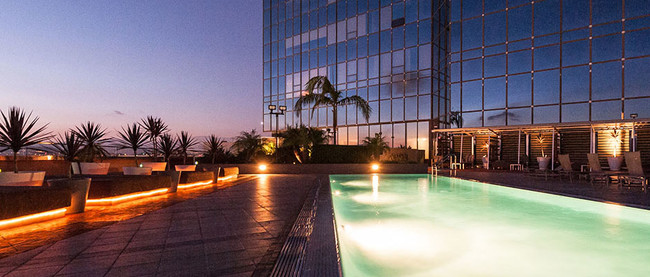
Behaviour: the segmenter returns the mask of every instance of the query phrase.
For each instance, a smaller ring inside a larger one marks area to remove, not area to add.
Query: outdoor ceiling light
[[[276,105],[268,105],[268,109],[272,111],[276,109]]]
[[[630,113],[630,118],[635,119],[639,116],[638,115],[637,113],[632,113],[631,115]]]
[[[281,111],[284,111],[288,108],[286,106],[282,105],[280,106],[279,107],[280,112]]]

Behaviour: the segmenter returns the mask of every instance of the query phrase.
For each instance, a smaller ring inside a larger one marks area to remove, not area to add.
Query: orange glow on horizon
[[[86,203],[89,205],[113,205],[127,200],[149,196],[168,192],[169,188],[165,188],[161,189],[158,189],[144,192],[140,192],[112,197],[96,199],[88,199]]]
[[[4,220],[0,220],[0,229],[22,226],[37,222],[38,221],[43,221],[54,218],[60,216],[64,216],[67,208],[58,209],[29,215],[8,219]]]

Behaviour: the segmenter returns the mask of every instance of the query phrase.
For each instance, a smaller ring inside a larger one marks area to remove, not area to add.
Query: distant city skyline
[[[240,131],[261,130],[260,119],[262,112],[259,108],[262,84],[259,80],[262,73],[261,48],[262,5],[256,0],[234,1],[209,1],[5,1],[0,3],[0,77],[0,109],[6,112],[9,106],[18,106],[40,117],[40,124],[50,123],[48,130],[59,133],[87,121],[99,123],[110,131],[110,136],[115,136],[120,128],[149,115],[160,117],[169,125],[172,133],[187,131],[196,136],[216,135],[226,137],[236,136]]]

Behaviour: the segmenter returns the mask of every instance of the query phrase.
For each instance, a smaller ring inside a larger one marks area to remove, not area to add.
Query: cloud
[[[114,110],[114,112],[113,110],[114,114],[119,115],[126,115],[124,113],[118,110]]]

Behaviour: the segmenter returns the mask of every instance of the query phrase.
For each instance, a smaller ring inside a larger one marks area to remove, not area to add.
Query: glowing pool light
[[[371,165],[371,169],[374,171],[378,171],[380,167],[379,164],[374,163],[374,164]]]
[[[266,171],[267,169],[267,165],[265,164],[260,164],[258,167],[259,170],[262,171]]]

